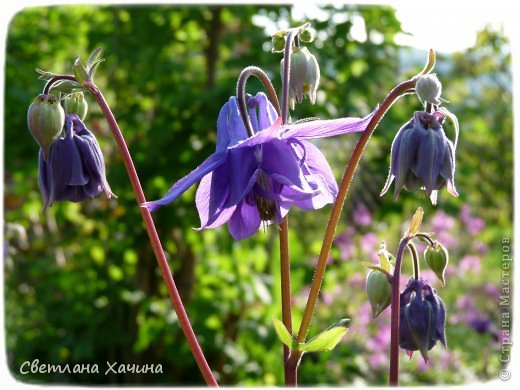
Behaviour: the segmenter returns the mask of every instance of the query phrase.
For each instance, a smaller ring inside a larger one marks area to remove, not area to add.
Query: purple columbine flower
[[[394,179],[396,180],[394,196],[396,199],[402,187],[411,192],[423,188],[435,206],[437,199],[437,191],[447,185],[448,192],[454,196],[458,196],[455,186],[454,178],[455,168],[455,146],[446,136],[442,127],[446,115],[437,111],[432,114],[418,111],[414,115],[412,119],[399,130],[392,144],[391,153],[391,163],[389,175],[381,194],[384,195],[388,190]]]
[[[434,289],[430,285],[427,279],[423,277],[416,279],[412,277],[409,281],[407,286],[400,296],[400,318],[399,341],[400,347],[406,350],[410,357],[414,351],[419,350],[426,363],[428,360],[427,352],[433,348],[437,341],[441,341],[444,347],[446,347],[445,325],[446,318],[445,307],[443,302]]]
[[[48,161],[44,161],[42,149],[39,153],[39,184],[44,204],[43,210],[53,205],[55,201],[67,201],[79,202],[88,197],[93,197],[104,191],[109,199],[114,196],[105,177],[105,168],[103,156],[99,145],[94,135],[85,126],[77,115],[65,115],[64,137],[57,138],[50,148]]]
[[[236,239],[243,239],[255,233],[262,223],[280,222],[293,205],[305,209],[318,209],[335,200],[338,188],[331,170],[321,150],[306,140],[355,132],[364,131],[372,116],[361,118],[347,118],[310,121],[282,126],[274,108],[264,93],[259,93],[254,97],[247,97],[248,112],[255,134],[249,138],[238,109],[236,97],[231,97],[221,110],[217,122],[217,150],[192,172],[177,182],[161,199],[143,204],[151,211],[155,211],[158,207],[171,203],[195,183],[201,181],[196,196],[196,204],[201,220],[201,229],[218,227],[226,223],[232,236]]]

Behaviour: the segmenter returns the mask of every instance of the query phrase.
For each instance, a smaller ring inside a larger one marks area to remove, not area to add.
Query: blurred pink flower
[[[340,256],[342,260],[347,260],[351,258],[354,253],[355,247],[354,243],[354,239],[356,231],[353,227],[349,226],[345,231],[337,235],[334,242],[340,251]]]
[[[475,235],[484,230],[485,224],[484,220],[478,217],[473,217],[471,214],[471,209],[469,205],[466,204],[462,206],[460,213],[460,219],[465,226],[467,230],[470,235]]]
[[[366,255],[370,256],[370,259],[379,263],[379,259],[377,254],[380,242],[379,241],[376,234],[372,232],[370,232],[361,236],[360,243],[361,249]]]
[[[363,202],[357,204],[354,210],[353,215],[353,221],[356,225],[361,226],[367,226],[371,224],[372,222],[372,217],[370,211],[365,205]]]
[[[471,272],[475,274],[479,273],[481,269],[481,262],[479,257],[472,255],[467,255],[462,258],[459,262],[459,268],[460,272],[464,273],[467,272]]]
[[[448,230],[452,228],[453,227],[455,223],[455,219],[454,218],[443,211],[442,210],[438,210],[434,215],[431,221],[431,223],[432,229],[436,232],[440,232],[444,230]]]

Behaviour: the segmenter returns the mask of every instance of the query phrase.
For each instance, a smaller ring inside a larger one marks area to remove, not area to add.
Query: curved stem
[[[45,85],[42,93],[45,94],[49,94],[51,87],[52,89],[53,84],[59,81],[64,80],[76,81],[75,77],[71,75],[57,75],[48,80]]]
[[[415,236],[412,237],[419,237],[424,239],[428,242],[430,246],[435,246],[435,241],[431,239],[429,235],[424,233],[419,232],[413,235]]]
[[[420,277],[420,269],[419,256],[416,248],[413,244],[412,242],[409,242],[407,246],[413,261],[413,265],[414,277],[417,281]]]
[[[400,300],[400,291],[399,286],[401,270],[402,260],[405,248],[407,247],[411,237],[406,236],[401,239],[396,257],[396,260],[394,272],[392,279],[391,319],[391,330],[390,353],[389,384],[391,386],[398,386],[399,364],[399,326]]]
[[[281,115],[279,102],[274,88],[269,78],[261,68],[254,66],[249,66],[242,70],[237,83],[236,95],[237,97],[239,111],[249,137],[253,137],[254,132],[247,110],[246,95],[245,88],[248,78],[253,75],[257,77],[261,81],[265,88],[269,99],[275,108],[278,114]]]
[[[150,211],[146,208],[140,207],[141,215],[163,278],[166,284],[169,296],[179,320],[180,325],[199,368],[208,386],[219,387],[210,368],[206,360],[192,328],[175,283],[152,218]],[[125,166],[138,203],[140,205],[146,202],[146,199],[130,154],[124,138],[115,118],[101,92],[93,82],[87,82],[83,85],[92,93],[101,109],[111,129],[117,145],[122,155]],[[54,77],[47,83],[44,89],[44,93],[48,93],[54,83],[60,80],[71,80],[76,81],[74,76],[63,75]]]
[[[353,177],[365,147],[378,124],[384,115],[397,99],[407,93],[415,87],[416,79],[411,79],[396,86],[387,96],[377,110],[357,143],[340,184],[336,200],[333,205],[315,272],[302,320],[297,337],[297,341],[301,343],[305,341],[315,308],[318,297],[336,229],[347,194]]]

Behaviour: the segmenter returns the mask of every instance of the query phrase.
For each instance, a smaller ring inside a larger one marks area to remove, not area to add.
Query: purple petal
[[[280,132],[281,118],[277,118],[273,124],[269,127],[257,133],[253,136],[238,144],[234,147],[235,149],[251,147],[257,145],[263,144],[273,139],[279,139]]]
[[[230,193],[228,198],[224,204],[225,208],[235,205],[245,198],[246,195],[250,192],[260,173],[259,166],[260,165],[255,151],[250,148],[246,149],[233,149],[233,148],[228,151],[229,157],[229,162],[228,167],[229,171]]]
[[[297,123],[284,126],[283,138],[289,138],[294,137],[300,139],[308,139],[328,137],[357,132],[363,132],[371,120],[374,114],[374,112],[363,118],[349,117],[330,120],[319,120]]]
[[[221,152],[223,153],[215,153],[209,156],[206,160],[190,173],[175,183],[172,187],[161,199],[154,201],[144,203],[142,206],[147,208],[152,212],[161,206],[171,203],[175,200],[190,187],[195,183],[200,180],[208,173],[227,161],[227,153]]]
[[[300,166],[300,162],[291,146],[280,140],[272,139],[271,141],[262,145],[262,160],[261,167],[264,172],[270,177],[281,184],[299,188],[305,190],[310,189],[305,180]]]
[[[324,182],[333,200],[335,199],[338,191],[337,183],[329,164],[325,157],[320,150],[320,149],[311,143],[306,141],[301,141],[305,149],[305,158],[304,167],[307,167],[308,173],[314,176],[319,176]],[[307,172],[303,173],[307,176]]]
[[[274,107],[270,102],[267,97],[263,92],[258,92],[255,98],[258,104],[258,126],[260,131],[269,128],[274,123],[278,116]]]
[[[194,230],[201,230],[205,228],[215,228],[227,222],[235,210],[236,206],[224,209],[212,210],[210,208],[208,200],[212,195],[212,178],[215,173],[210,173],[203,177],[197,190],[195,198],[196,205],[201,222],[201,227]]]
[[[230,146],[233,146],[242,141],[248,138],[248,135],[246,129],[239,111],[237,102],[237,98],[233,96],[229,100],[229,117],[228,128],[230,139]]]
[[[223,152],[227,149],[230,144],[229,125],[229,116],[230,106],[229,102],[226,102],[220,111],[218,116],[217,123],[217,138],[216,153]]]
[[[434,129],[429,129],[427,136],[422,137],[418,150],[417,157],[417,162],[415,166],[416,175],[422,179],[427,194],[430,194],[435,189],[444,159],[444,155],[446,150],[445,139],[439,131]]]
[[[39,154],[39,179],[38,181],[43,202],[43,212],[45,209],[53,204],[54,200],[50,198],[50,182],[49,184],[50,178],[49,165],[44,159],[44,152],[40,147]]]
[[[261,222],[259,214],[256,205],[251,205],[244,200],[238,204],[236,210],[229,220],[228,227],[230,233],[237,241],[248,237],[256,233],[260,226]]]
[[[68,186],[82,186],[88,183],[88,177],[84,175],[80,154],[72,138],[59,138],[53,145],[50,152],[49,162],[50,170],[50,194],[49,198],[53,200],[67,200],[67,195],[66,191]]]

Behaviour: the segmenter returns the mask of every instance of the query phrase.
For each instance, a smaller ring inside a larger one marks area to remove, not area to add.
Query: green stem
[[[282,321],[290,334],[292,334],[292,318],[291,295],[290,266],[289,240],[288,235],[288,214],[283,219],[280,225],[280,262],[281,286]],[[289,346],[284,345],[283,347],[284,365],[286,365],[290,352]],[[286,366],[284,370],[285,381],[286,385],[291,382],[291,377]]]

